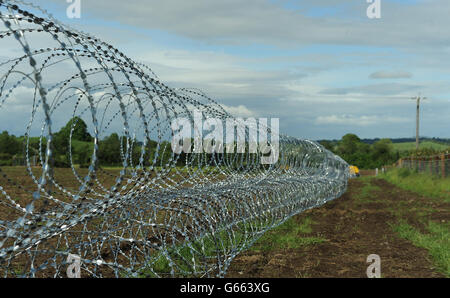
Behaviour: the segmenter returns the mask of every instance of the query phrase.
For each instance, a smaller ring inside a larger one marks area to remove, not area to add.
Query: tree
[[[55,135],[54,133],[53,141],[51,145],[53,153],[52,156],[53,160],[51,160],[52,167],[53,166],[58,167],[70,167],[69,156],[70,152],[73,152],[73,147],[72,145],[70,149],[69,147],[69,138],[65,136],[66,135],[60,133],[56,133]]]
[[[90,153],[91,153],[89,144],[84,144],[78,148],[77,153],[77,160],[80,165],[84,167],[87,167],[87,165],[90,161]]]
[[[68,139],[70,138],[70,133],[73,127],[72,138],[72,140],[75,140],[89,142],[93,140],[92,136],[88,133],[86,124],[82,119],[78,117],[74,117],[60,130],[58,134]]]
[[[377,162],[377,163],[376,167],[380,167],[389,163],[390,163],[394,162],[395,157],[393,153],[393,148],[392,141],[389,139],[382,139],[373,144],[372,149],[372,156],[373,160]]]
[[[362,142],[361,141],[360,139],[357,135],[353,134],[347,134],[343,136],[341,141],[339,141],[338,146],[338,151],[343,155],[351,155],[357,152],[358,150],[358,144]]]
[[[21,144],[14,135],[9,135],[7,131],[3,131],[0,135],[0,153],[4,153],[6,154],[13,155],[17,154],[21,152]]]
[[[120,155],[121,149],[120,140],[117,133],[110,134],[110,136],[99,142],[99,148],[98,157],[101,164],[108,165],[118,165],[122,162],[121,153]]]
[[[69,147],[71,135],[72,130],[72,141],[91,142],[93,138],[91,136],[88,132],[86,123],[79,117],[75,117],[70,120],[67,123],[61,130],[53,135],[52,148],[54,161],[51,162],[57,167],[70,167],[70,151],[73,155],[78,156],[78,162],[81,164],[86,163],[89,149],[87,145],[80,146],[80,152],[75,152],[73,144]]]
[[[379,140],[372,145],[362,142],[358,136],[354,134],[345,134],[338,143],[335,153],[341,156],[349,164],[358,166],[360,168],[368,169],[379,168],[385,165],[393,163],[398,159],[398,153],[394,155],[392,141],[389,139],[383,139]]]
[[[323,140],[319,142],[324,148],[330,151],[334,151],[334,143],[330,141],[326,140]]]

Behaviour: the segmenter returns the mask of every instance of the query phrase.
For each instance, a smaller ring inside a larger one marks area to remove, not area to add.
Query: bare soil
[[[436,220],[444,222],[450,220],[450,210],[449,205],[399,188],[381,179],[362,180],[358,178],[349,180],[348,191],[341,197],[318,208],[309,210],[294,217],[297,223],[301,223],[308,217],[313,220],[312,233],[308,235],[324,238],[325,242],[292,249],[276,249],[265,251],[258,251],[250,250],[241,254],[233,261],[226,277],[270,278],[275,277],[286,277],[290,278],[303,277],[323,278],[328,277],[367,278],[366,271],[370,264],[366,261],[369,254],[378,254],[381,259],[381,271],[382,277],[406,278],[423,278],[446,277],[436,270],[426,249],[416,247],[409,241],[399,238],[390,225],[398,222],[399,216],[418,228],[424,228],[417,214],[425,215],[427,220]],[[374,191],[370,192],[369,198],[361,198],[361,191],[369,183],[374,187]]]

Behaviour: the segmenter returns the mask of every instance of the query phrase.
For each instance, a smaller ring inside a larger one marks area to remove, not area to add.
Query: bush
[[[0,160],[12,160],[12,155],[7,153],[0,153]]]
[[[0,160],[0,166],[12,166],[12,160]]]
[[[381,139],[371,145],[362,142],[359,137],[353,134],[346,134],[337,144],[335,153],[343,158],[347,162],[352,165],[356,165],[361,169],[369,169],[380,168],[385,165],[394,163],[399,157],[398,153],[394,152],[392,143],[390,139]]]
[[[91,164],[89,163],[82,163],[81,165],[80,163],[80,168],[89,168]]]
[[[398,176],[402,178],[405,178],[411,175],[411,171],[409,169],[405,168],[401,168],[398,172]]]
[[[57,156],[53,162],[53,166],[57,168],[70,168],[71,166],[71,165],[64,156]],[[51,161],[50,163],[52,163]]]
[[[6,153],[0,153],[0,166],[12,166],[12,156],[10,154]]]

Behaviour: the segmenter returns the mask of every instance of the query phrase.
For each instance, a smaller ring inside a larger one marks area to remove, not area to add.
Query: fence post
[[[433,162],[434,158],[433,157],[429,158],[431,157],[428,158],[430,166],[429,169],[430,167],[430,174],[433,175]]]
[[[441,157],[441,172],[442,178],[445,178],[446,177],[445,168],[446,168],[445,165],[445,154],[442,154]]]

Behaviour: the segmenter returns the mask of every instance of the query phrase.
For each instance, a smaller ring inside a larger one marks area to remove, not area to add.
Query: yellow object
[[[357,166],[353,166],[353,165],[349,167],[350,173],[353,176],[358,176],[356,177],[360,176],[359,168]]]

